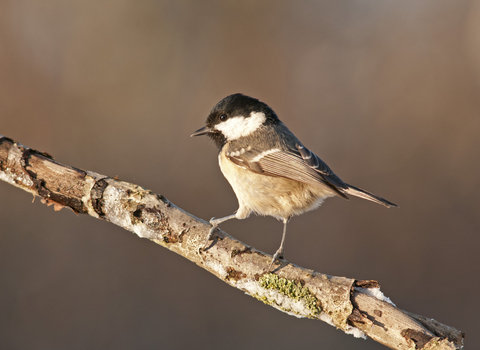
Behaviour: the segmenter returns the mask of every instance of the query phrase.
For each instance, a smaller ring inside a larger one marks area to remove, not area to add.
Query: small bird
[[[275,112],[266,104],[252,97],[237,93],[224,98],[213,107],[206,121],[206,126],[194,132],[191,136],[208,135],[219,148],[219,163],[221,171],[235,192],[239,203],[239,208],[234,214],[220,218],[214,218],[210,220],[211,227],[204,249],[221,223],[234,218],[245,219],[252,213],[265,216],[273,216],[284,223],[281,245],[274,255],[269,270],[277,259],[284,259],[284,247],[287,223],[292,216],[299,215],[319,207],[326,198],[336,196],[348,199],[347,194],[363,198],[388,207],[398,207],[394,203],[361,189],[343,182],[329,167],[326,163],[304,146],[298,139],[277,116]]]

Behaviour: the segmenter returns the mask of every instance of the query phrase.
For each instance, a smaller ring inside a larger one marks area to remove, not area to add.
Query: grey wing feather
[[[328,166],[328,165],[312,152],[300,144],[297,148],[302,157],[307,164],[311,167],[324,175],[326,180],[337,188],[344,193],[368,200],[383,205],[387,207],[397,207],[397,205],[387,200],[372,193],[357,187],[344,183]]]
[[[348,199],[348,197],[340,191],[348,187],[328,168],[324,162],[320,160],[323,165],[322,169],[329,169],[329,173],[323,173],[308,164],[299,152],[276,149],[271,151],[263,152],[252,150],[243,153],[237,152],[231,152],[227,153],[227,158],[237,165],[254,172],[269,176],[278,176],[288,178],[300,182],[316,186],[326,186],[330,188],[340,196]],[[340,186],[335,185],[337,182]]]
[[[387,200],[372,193],[354,186],[344,183],[321,159],[308,149],[301,145],[297,145],[296,151],[291,149],[287,151],[279,149],[263,152],[256,150],[230,152],[227,156],[232,162],[243,168],[253,172],[269,176],[279,176],[315,186],[327,186],[342,197],[348,199],[347,194],[362,198],[389,207],[397,207],[397,205]]]
[[[328,166],[328,165],[315,154],[308,149],[301,145],[297,145],[297,149],[299,153],[305,162],[308,166],[322,174],[329,183],[340,189],[346,190],[348,187]]]

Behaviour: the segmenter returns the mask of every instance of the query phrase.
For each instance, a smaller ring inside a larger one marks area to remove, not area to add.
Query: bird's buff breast
[[[307,211],[312,210],[321,205],[324,199],[335,194],[324,187],[316,187],[285,178],[281,177],[275,177],[258,174],[236,165],[230,161],[220,153],[219,158],[219,164],[223,174],[233,188],[239,202],[239,208],[236,215],[239,220],[248,217],[252,211],[259,215],[266,215],[275,217],[281,219],[288,218],[294,215],[299,215]]]

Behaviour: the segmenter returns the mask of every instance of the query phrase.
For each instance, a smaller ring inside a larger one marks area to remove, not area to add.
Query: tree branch
[[[85,214],[111,222],[179,254],[207,270],[233,287],[237,288],[265,303],[291,315],[322,320],[357,337],[369,337],[393,349],[458,349],[463,347],[463,334],[454,328],[441,324],[435,320],[412,314],[396,308],[381,292],[377,281],[361,281],[349,278],[330,276],[284,262],[271,274],[267,270],[272,257],[248,246],[219,230],[216,238],[206,251],[201,251],[210,228],[209,223],[190,214],[179,208],[164,197],[142,187],[105,176],[58,163],[49,154],[31,149],[0,135],[0,179],[42,198],[42,203],[53,204],[55,211],[67,206],[76,213]]]

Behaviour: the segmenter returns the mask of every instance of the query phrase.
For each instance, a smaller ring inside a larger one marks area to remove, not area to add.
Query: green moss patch
[[[303,300],[305,303],[307,308],[315,315],[319,314],[321,310],[320,304],[317,298],[310,292],[308,288],[303,285],[300,281],[289,280],[278,276],[274,274],[264,274],[258,281],[263,288],[268,289],[272,289],[297,301]]]

